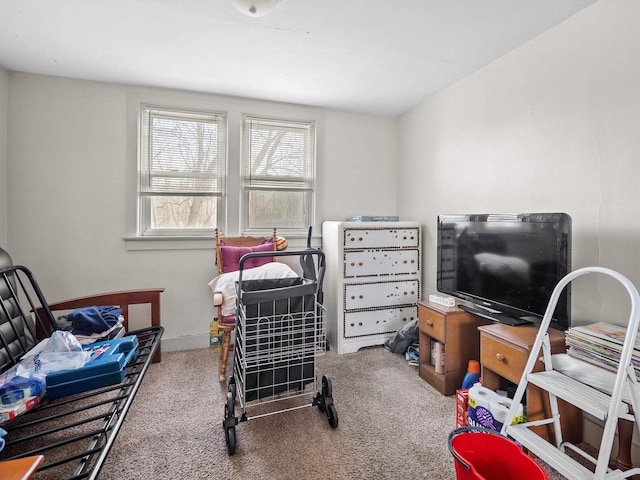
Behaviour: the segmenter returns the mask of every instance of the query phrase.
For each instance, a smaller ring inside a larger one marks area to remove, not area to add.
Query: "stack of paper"
[[[617,371],[618,366],[626,334],[627,327],[601,322],[589,325],[579,326],[570,328],[566,333],[566,343],[568,347],[567,353],[571,356],[591,363],[612,371]],[[632,363],[637,374],[640,374],[640,339],[636,339],[632,357]]]

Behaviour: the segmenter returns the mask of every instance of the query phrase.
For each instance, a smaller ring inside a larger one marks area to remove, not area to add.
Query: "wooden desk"
[[[0,478],[3,480],[26,480],[30,479],[44,460],[44,456],[40,455],[33,456],[0,462]]]
[[[482,385],[492,390],[503,389],[507,387],[507,381],[518,385],[538,331],[538,326],[518,326],[514,327],[501,324],[492,324],[478,327],[480,334],[480,359],[482,367]],[[564,439],[574,443],[580,442],[582,438],[582,412],[578,409],[559,399],[559,407],[561,418],[561,423]],[[548,398],[536,385],[528,384],[526,394],[526,408],[528,421],[550,417],[550,408]],[[548,330],[552,353],[562,353],[566,352],[564,332],[552,329]],[[546,425],[532,428],[537,433],[548,440],[553,439],[553,425]],[[533,371],[543,370],[544,366],[538,359]]]

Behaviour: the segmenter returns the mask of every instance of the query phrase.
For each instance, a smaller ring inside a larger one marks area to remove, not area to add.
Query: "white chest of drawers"
[[[417,302],[420,298],[421,266],[420,224],[416,222],[344,222],[328,221],[323,223],[323,249],[326,255],[327,269],[324,283],[327,335],[330,347],[341,354],[354,352],[365,346],[379,345],[410,321],[418,318]]]

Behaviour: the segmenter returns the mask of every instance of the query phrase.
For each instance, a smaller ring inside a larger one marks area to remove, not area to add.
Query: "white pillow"
[[[210,281],[208,285],[212,292],[221,292],[223,297],[222,312],[223,316],[231,315],[235,314],[236,308],[236,294],[235,285],[239,276],[239,271],[235,271],[221,274]],[[253,268],[243,270],[242,280],[280,279],[278,278],[294,278],[299,276],[287,264],[278,262],[271,262],[264,265]]]

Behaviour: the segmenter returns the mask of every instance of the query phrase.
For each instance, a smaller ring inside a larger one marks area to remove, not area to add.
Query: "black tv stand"
[[[529,320],[524,318],[514,317],[501,312],[492,311],[473,304],[461,303],[457,306],[466,312],[486,318],[494,321],[500,323],[511,326],[528,325],[534,323]]]

